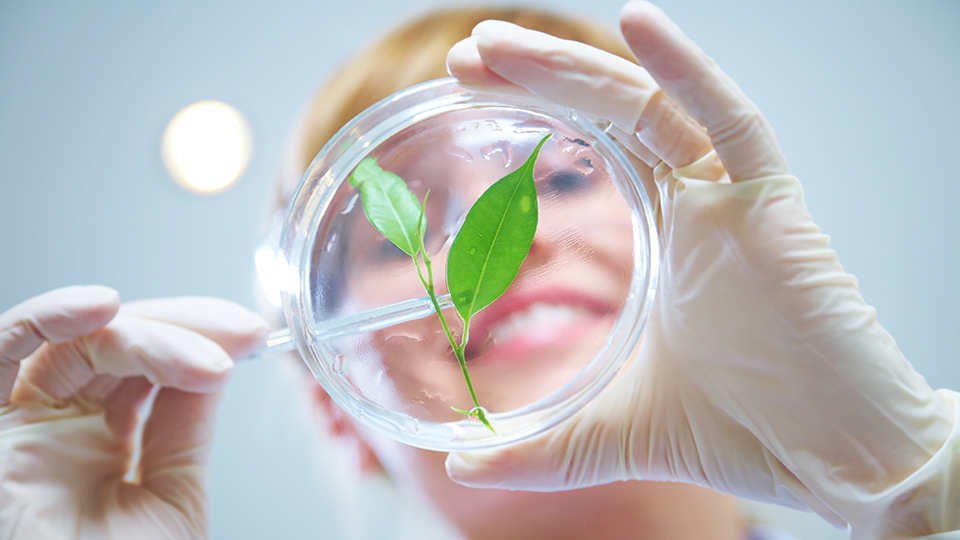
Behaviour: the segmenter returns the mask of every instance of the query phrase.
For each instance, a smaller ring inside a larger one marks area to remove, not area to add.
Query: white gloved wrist
[[[886,538],[879,529],[894,516],[885,513],[883,501],[898,493],[903,482],[941,448],[954,422],[951,407],[915,372],[877,320],[875,310],[863,301],[854,277],[844,272],[826,237],[814,223],[804,203],[800,182],[786,175],[728,184],[716,180],[722,165],[712,155],[678,171],[657,170],[663,204],[666,245],[660,306],[667,310],[659,320],[671,360],[685,365],[710,402],[752,433],[777,461],[772,464],[774,494],[785,489],[832,522],[839,516],[851,526],[854,538]],[[710,471],[711,460],[702,462],[710,485],[752,498],[755,479],[738,486],[732,460],[717,460],[717,470]]]
[[[938,531],[918,538],[933,540],[960,539],[960,490],[957,485],[960,480],[960,422],[955,422],[948,438],[936,454],[919,469],[897,485],[877,494],[865,507],[865,519],[870,520],[862,528],[854,529],[854,538],[913,538],[924,529],[928,531]],[[960,393],[940,389],[939,393],[953,408],[954,419],[960,418]],[[914,524],[918,530],[894,524]]]

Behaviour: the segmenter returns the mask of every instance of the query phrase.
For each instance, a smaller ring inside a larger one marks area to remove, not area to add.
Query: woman
[[[683,484],[633,482],[612,484],[572,492],[538,493],[467,489],[450,481],[444,469],[445,454],[408,447],[371,432],[338,409],[304,368],[305,385],[333,433],[361,455],[360,462],[375,470],[382,465],[398,488],[417,497],[424,496],[468,538],[626,538],[641,530],[686,537],[744,538],[746,533],[735,499]],[[327,140],[346,122],[384,97],[415,84],[446,76],[446,51],[469,34],[478,23],[488,19],[503,20],[601,48],[628,60],[633,57],[616,34],[603,26],[532,9],[475,8],[440,11],[414,20],[381,39],[352,59],[318,92],[305,114],[278,183],[276,211],[278,218],[307,166]],[[609,283],[611,302],[623,302],[623,283],[607,276],[632,265],[632,259],[598,263],[594,267],[577,270],[595,277],[593,283]],[[367,260],[361,267],[350,271],[354,288],[363,287],[372,302],[384,302],[383,296],[397,292],[374,289],[361,284],[381,282]],[[410,358],[434,357],[432,350],[422,350],[430,340],[412,340],[417,349],[408,351]],[[351,237],[352,249],[363,250],[366,243],[384,241],[372,234]],[[405,177],[429,177],[401,163],[396,171]],[[637,158],[634,163],[641,175],[652,181],[652,170]],[[622,229],[628,247],[631,239],[628,212]],[[625,252],[620,246],[594,247],[595,251]],[[540,242],[549,242],[539,235],[529,258],[536,259]],[[616,211],[605,197],[600,212]],[[471,367],[471,378],[484,377],[484,370]],[[541,209],[541,220],[551,220],[549,206]],[[550,260],[562,260],[566,255],[554,252]],[[430,198],[443,197],[434,186]],[[276,235],[279,218],[270,219]],[[463,385],[453,378],[446,387]],[[467,171],[477,175],[476,162]],[[410,267],[409,257],[399,263]],[[546,150],[541,160],[552,159]],[[445,356],[438,363],[451,363]],[[542,222],[540,231],[550,227]],[[522,283],[525,269],[517,281]]]
[[[603,115],[639,133],[641,156],[654,171],[664,216],[665,274],[638,363],[594,405],[541,438],[492,454],[451,456],[445,465],[455,479],[478,486],[571,491],[547,494],[470,490],[448,483],[442,456],[396,445],[338,417],[320,390],[314,396],[347,437],[359,437],[399,484],[424,492],[468,536],[546,535],[621,536],[737,538],[743,534],[731,499],[690,485],[613,481],[644,478],[679,480],[737,494],[808,507],[865,538],[946,537],[957,528],[955,395],[933,392],[912,370],[880,327],[811,220],[765,120],[727,78],[660,13],[644,2],[631,2],[622,13],[622,32],[650,73],[604,55],[500,23],[485,23],[451,53],[450,67],[464,84],[510,91],[529,91]],[[263,322],[235,306],[211,300],[177,299],[136,303],[119,308],[116,294],[102,287],[52,291],[0,315],[0,445],[0,527],[5,537],[200,537],[204,526],[203,466],[209,442],[209,421],[232,356],[241,356],[263,339]],[[162,386],[143,432],[143,453],[132,484],[124,481],[137,423],[136,412],[154,383]]]

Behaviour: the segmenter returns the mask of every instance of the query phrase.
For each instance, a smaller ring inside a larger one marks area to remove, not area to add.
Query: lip
[[[465,354],[467,361],[482,356],[485,361],[497,362],[514,360],[545,350],[566,348],[601,325],[608,325],[611,318],[617,315],[618,307],[613,303],[585,291],[556,286],[540,287],[510,291],[475,316],[470,325],[470,337]],[[556,308],[569,309],[573,317],[555,322],[541,322],[518,332],[513,332],[504,340],[495,343],[491,333],[509,323],[509,319],[517,314],[544,308],[548,310]]]

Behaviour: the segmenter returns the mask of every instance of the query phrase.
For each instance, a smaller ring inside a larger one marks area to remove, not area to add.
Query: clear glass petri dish
[[[656,289],[659,253],[650,201],[631,162],[599,123],[576,111],[529,97],[478,92],[460,87],[450,78],[408,88],[374,105],[342,128],[322,149],[306,171],[289,206],[280,238],[279,259],[284,275],[280,303],[299,354],[335,403],[372,429],[407,444],[437,451],[475,450],[513,443],[548,429],[583,407],[614,379],[636,351]],[[379,166],[402,177],[421,202],[426,198],[426,246],[433,263],[437,294],[453,334],[460,340],[462,326],[445,292],[445,256],[470,206],[487,187],[523,163],[546,134],[550,134],[533,168],[539,203],[539,222],[533,245],[516,278],[504,295],[472,319],[465,361],[477,396],[495,432],[454,410],[473,408],[463,375],[410,257],[383,237],[366,219],[358,191],[348,180],[359,161],[372,156]]]

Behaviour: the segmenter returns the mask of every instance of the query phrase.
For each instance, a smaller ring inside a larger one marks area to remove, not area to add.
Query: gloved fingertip
[[[455,44],[448,52],[446,58],[446,67],[449,74],[453,77],[460,79],[469,72],[467,68],[477,62],[482,63],[477,50],[475,37],[468,37]]]
[[[483,21],[477,24],[471,32],[471,36],[476,37],[476,36],[502,33],[507,32],[515,32],[519,30],[525,30],[521,26],[504,21],[491,19]]]
[[[482,488],[487,487],[493,487],[490,483],[490,476],[484,473],[491,463],[491,456],[482,452],[466,452],[462,453],[449,453],[446,459],[445,465],[448,477],[456,483],[470,487]]]
[[[146,300],[125,304],[121,310],[122,313],[140,318],[168,323],[202,335],[213,341],[233,358],[242,358],[249,355],[263,345],[269,328],[267,321],[260,315],[234,302],[222,299],[203,297],[182,297]]]
[[[209,393],[222,390],[229,381],[234,365],[230,350],[210,339],[187,330],[163,323],[154,323],[152,339],[160,339],[158,348],[151,348],[150,358],[145,364],[150,366],[154,375],[152,382],[184,391],[198,393]],[[166,329],[167,334],[160,334],[160,329]]]
[[[653,3],[643,0],[629,0],[621,9],[620,15],[621,21],[627,20],[629,21],[636,17],[642,17],[651,15],[658,16],[665,16],[663,10]]]
[[[526,94],[525,90],[496,73],[489,66],[486,60],[482,58],[476,37],[469,37],[455,44],[448,52],[446,63],[448,73],[456,79],[461,86],[478,90],[519,94]]]
[[[224,343],[223,345],[232,359],[236,359],[245,358],[264,346],[269,330],[269,324],[264,318],[252,312],[248,312],[248,315],[241,321],[239,321],[235,329],[236,335],[235,342],[230,344]],[[232,361],[229,366],[233,366]]]
[[[206,357],[202,366],[198,366],[192,370],[185,370],[179,382],[169,385],[184,391],[203,393],[212,393],[223,389],[229,381],[235,363],[224,350],[218,354],[211,354]]]
[[[209,373],[211,377],[219,384],[225,384],[229,378],[235,365],[232,352],[222,348],[218,353],[210,356],[209,361],[204,367]]]
[[[119,294],[113,288],[97,285],[65,287],[51,291],[29,301],[32,305],[30,317],[39,331],[52,343],[58,343],[79,337],[100,329],[112,320],[118,312],[120,304]]]
[[[119,307],[119,303],[120,299],[119,294],[115,289],[100,285],[77,285],[62,288],[62,290],[67,291],[75,298],[81,298],[90,303],[96,303],[104,305],[111,305]]]
[[[648,2],[640,0],[634,0],[624,5],[620,14],[620,22],[621,32],[631,49],[645,67],[651,68],[650,63],[658,54],[658,48],[663,46],[663,40],[656,37],[665,34],[682,33],[663,10],[657,6]]]

